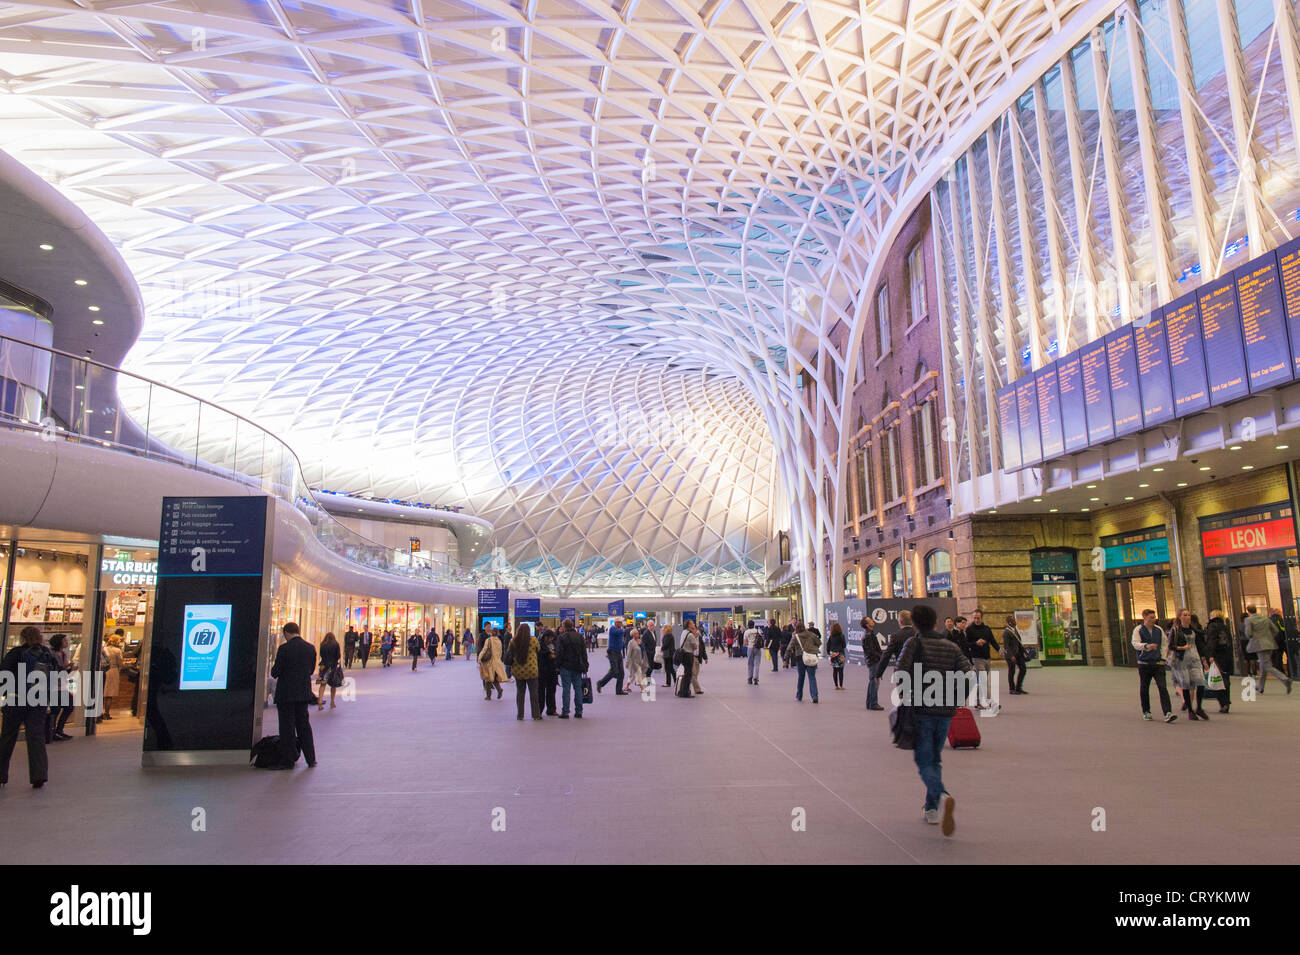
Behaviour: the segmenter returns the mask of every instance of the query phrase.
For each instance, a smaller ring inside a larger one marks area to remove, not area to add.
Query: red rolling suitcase
[[[957,707],[953,715],[948,732],[948,743],[951,748],[978,748],[981,741],[980,732],[975,718],[971,710],[966,707]]]

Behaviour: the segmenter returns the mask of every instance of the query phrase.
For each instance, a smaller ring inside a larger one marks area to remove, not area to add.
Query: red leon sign
[[[1203,556],[1212,557],[1247,552],[1295,547],[1296,541],[1293,521],[1289,517],[1251,524],[1202,532]]]

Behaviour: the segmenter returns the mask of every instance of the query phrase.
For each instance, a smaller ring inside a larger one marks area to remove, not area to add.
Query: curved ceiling
[[[875,236],[906,186],[944,151],[944,135],[972,113],[1083,0],[816,2],[630,0],[626,3],[389,1],[18,2],[0,3],[0,144],[81,204],[123,250],[145,293],[148,319],[128,366],[221,402],[284,435],[322,486],[464,506],[494,522],[505,556],[549,591],[762,588],[775,529],[808,519],[780,504],[821,485],[802,436],[835,428],[835,410],[816,412],[799,389],[803,367],[845,367],[844,343]]]

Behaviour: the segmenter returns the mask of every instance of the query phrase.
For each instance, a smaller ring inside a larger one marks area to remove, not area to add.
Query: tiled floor
[[[357,699],[313,716],[320,766],[281,773],[241,769],[141,769],[138,735],[118,733],[60,744],[53,750],[52,780],[41,792],[29,789],[21,745],[0,798],[0,819],[46,819],[44,826],[3,826],[0,857],[12,863],[475,862],[687,863],[1292,862],[1300,855],[1300,827],[1294,826],[1300,693],[1285,698],[1279,685],[1221,718],[1212,704],[1210,723],[1144,723],[1139,719],[1134,671],[1100,669],[1030,671],[1026,697],[1005,697],[1001,716],[980,720],[983,747],[943,755],[946,783],[957,799],[958,832],[950,840],[920,821],[921,786],[909,754],[893,749],[886,736],[886,713],[864,712],[864,671],[850,668],[847,691],[834,692],[824,665],[820,705],[793,702],[794,671],[764,672],[759,687],[747,686],[743,660],[711,659],[702,676],[706,694],[697,699],[614,697],[609,685],[580,721],[516,722],[512,686],[501,701],[484,702],[475,666],[463,660],[358,671]],[[192,831],[195,807],[206,813],[206,831]],[[1093,831],[1095,810],[1105,810],[1106,831]],[[798,809],[807,820],[803,832],[792,827]],[[593,657],[593,675],[604,674],[604,659]]]

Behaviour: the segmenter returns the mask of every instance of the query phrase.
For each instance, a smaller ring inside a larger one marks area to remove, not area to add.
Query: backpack
[[[279,735],[262,737],[250,748],[250,764],[256,768],[267,769],[272,769],[282,765]],[[301,752],[301,745],[295,741],[295,763]]]

